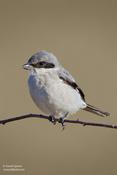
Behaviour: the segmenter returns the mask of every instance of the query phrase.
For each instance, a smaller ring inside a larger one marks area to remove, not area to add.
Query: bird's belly
[[[44,113],[49,114],[50,114],[49,104],[48,93],[46,91],[45,87],[40,85],[41,84],[37,84],[37,82],[34,78],[30,77],[32,78],[29,78],[28,85],[29,83],[29,91],[32,98],[35,103],[39,109],[43,111]]]
[[[84,108],[86,105],[84,101],[82,100],[80,95],[79,92],[68,85],[59,80],[60,81],[50,81],[44,85],[38,82],[38,86],[37,83],[34,79],[29,79],[29,88],[31,96],[33,100],[40,109],[44,112],[48,114],[56,115],[60,113],[74,113],[80,109],[80,108]]]

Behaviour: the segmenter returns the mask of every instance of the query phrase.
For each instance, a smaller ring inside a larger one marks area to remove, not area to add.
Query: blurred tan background
[[[117,3],[113,0],[63,0],[9,0],[0,0],[0,88],[0,119],[30,113],[41,113],[32,101],[28,92],[27,81],[28,73],[22,69],[22,66],[32,54],[42,49],[53,52],[59,59],[64,66],[70,71],[86,94],[87,101],[108,111],[113,115],[109,118],[102,118],[92,114],[82,111],[78,113],[74,119],[79,118],[83,120],[89,121],[111,123],[117,124],[116,98],[117,84],[116,80],[117,72]],[[6,175],[10,174],[35,175],[93,175],[108,175],[117,173],[117,130],[111,129],[91,127],[83,127],[79,125],[75,125],[67,124],[66,128],[63,132],[59,124],[54,126],[47,121],[39,119],[27,119],[25,120],[10,123],[4,126],[0,125],[0,174]],[[22,171],[7,172],[3,171],[3,165],[22,165],[26,170]]]

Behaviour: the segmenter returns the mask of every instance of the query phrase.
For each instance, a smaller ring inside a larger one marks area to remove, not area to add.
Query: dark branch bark
[[[5,125],[4,124],[18,120],[20,120],[28,118],[37,118],[46,119],[50,121],[50,117],[48,116],[36,114],[25,114],[27,115],[17,116],[19,117],[14,117],[2,120],[0,120],[0,124],[1,124]],[[109,124],[99,123],[89,122],[77,120],[66,120],[68,119],[64,120],[64,123],[69,123],[80,124],[84,126],[92,126],[103,127],[117,129],[117,125],[113,125]],[[61,123],[59,119],[55,119],[55,122]]]

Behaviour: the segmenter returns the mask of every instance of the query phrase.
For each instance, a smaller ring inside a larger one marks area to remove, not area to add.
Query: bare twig
[[[25,115],[19,116],[6,119],[0,120],[0,124],[1,124],[5,125],[4,124],[18,120],[20,120],[28,118],[37,118],[46,119],[50,121],[50,117],[48,116],[37,114],[27,114]],[[103,127],[117,129],[117,125],[113,125],[109,124],[99,123],[89,122],[77,120],[66,120],[68,119],[64,120],[65,123],[69,123],[80,124],[84,126],[92,126]],[[55,119],[55,122],[61,123],[59,119]]]

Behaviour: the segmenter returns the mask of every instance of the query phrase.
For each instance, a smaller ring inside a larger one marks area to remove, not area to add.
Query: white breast
[[[59,114],[68,112],[69,113],[74,113],[80,109],[86,107],[86,105],[84,101],[82,99],[78,91],[74,89],[70,86],[64,83],[63,80],[59,79],[58,75],[56,74],[56,70],[53,69],[48,71],[43,70],[39,71],[36,73],[31,74],[28,81],[30,93],[32,98],[38,107],[45,113],[58,116]]]

